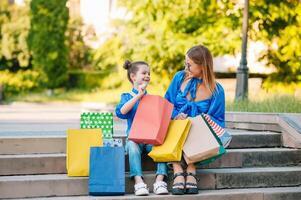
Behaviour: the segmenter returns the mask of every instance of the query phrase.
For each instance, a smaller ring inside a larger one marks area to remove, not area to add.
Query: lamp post
[[[240,65],[237,70],[236,78],[237,82],[236,83],[236,93],[235,100],[240,100],[247,99],[248,97],[248,71],[247,60],[246,55],[247,57],[247,52],[248,24],[248,16],[249,0],[244,0],[244,4],[243,23],[243,29],[242,44],[242,48]]]

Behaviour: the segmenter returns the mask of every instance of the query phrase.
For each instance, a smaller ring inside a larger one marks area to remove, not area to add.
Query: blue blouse
[[[211,119],[224,128],[225,126],[225,99],[224,90],[222,86],[218,83],[216,83],[215,90],[210,98],[204,100],[193,102],[195,101],[189,101],[186,97],[189,92],[193,100],[196,96],[197,84],[202,82],[202,79],[193,78],[188,82],[183,92],[182,92],[180,88],[185,76],[185,71],[178,71],[175,75],[165,95],[165,98],[172,103],[174,107],[172,115],[172,120],[180,113],[185,113],[190,117],[194,117],[202,113],[205,113],[209,115]]]
[[[115,110],[116,116],[122,119],[127,119],[127,127],[126,134],[128,135],[129,132],[131,128],[133,121],[135,115],[139,104],[140,100],[137,101],[133,107],[128,113],[124,114],[120,113],[122,112],[120,111],[124,104],[128,102],[129,100],[133,98],[133,95],[130,93],[122,93],[121,95],[121,99],[119,104],[117,105]],[[133,88],[131,93],[138,94],[138,92],[137,90]]]

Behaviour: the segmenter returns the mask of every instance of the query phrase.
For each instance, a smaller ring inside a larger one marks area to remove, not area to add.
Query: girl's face
[[[145,84],[147,85],[149,83],[150,79],[150,71],[149,66],[145,65],[139,65],[139,68],[137,72],[135,73],[137,74],[131,74],[131,78],[133,82],[133,84],[137,86],[140,85]]]
[[[188,70],[191,76],[197,78],[202,78],[202,66],[199,65],[193,62],[193,60],[191,60],[186,54],[185,60],[185,64],[186,70]]]

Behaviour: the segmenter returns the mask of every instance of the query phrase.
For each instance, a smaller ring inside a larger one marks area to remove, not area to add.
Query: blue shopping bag
[[[89,194],[97,196],[106,196],[123,195],[125,192],[125,162],[124,147],[110,147],[90,147],[90,165],[89,188]]]

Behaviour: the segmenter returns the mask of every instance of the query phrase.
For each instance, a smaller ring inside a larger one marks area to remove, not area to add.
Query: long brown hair
[[[205,46],[201,45],[196,45],[198,46],[194,46],[188,50],[186,54],[195,64],[199,65],[203,68],[202,72],[203,76],[203,81],[205,85],[210,91],[213,95],[216,85],[215,77],[213,69],[213,60],[212,56],[210,52]]]

